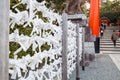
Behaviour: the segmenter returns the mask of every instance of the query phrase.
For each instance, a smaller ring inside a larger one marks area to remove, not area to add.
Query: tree
[[[53,10],[56,12],[62,13],[62,12],[66,6],[66,0],[44,0],[48,3],[46,3],[47,8],[55,9]],[[43,0],[36,0],[39,2],[45,1]]]
[[[79,0],[74,1],[76,0],[44,0],[47,2],[46,5],[48,8],[54,9],[54,11],[61,14],[65,8],[66,8],[68,3],[71,2],[72,2],[73,6],[75,2],[81,2],[80,6],[85,14],[86,14],[86,10],[87,12],[85,5],[86,2],[84,1],[90,1],[88,0],[81,0],[83,1]],[[45,1],[43,0],[36,0],[39,2]]]
[[[117,19],[120,19],[120,1],[116,0],[112,1],[114,2],[108,1],[105,3],[103,3],[105,4],[101,6],[101,15],[99,16],[103,17],[106,17],[110,19],[110,22],[115,23],[116,23]]]

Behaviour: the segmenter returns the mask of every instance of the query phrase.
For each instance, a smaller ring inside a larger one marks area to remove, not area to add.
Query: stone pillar
[[[9,21],[9,8],[10,10],[9,5],[9,0],[0,0],[0,80],[8,80],[9,79],[8,72],[8,63],[9,65],[8,58],[9,46],[8,42],[9,44],[9,35],[8,37],[9,33],[9,29],[8,25]]]
[[[68,48],[67,35],[67,30],[68,32],[67,26],[68,28],[67,23],[67,14],[65,13],[62,14],[62,21],[63,19],[62,23],[63,21],[62,26],[62,80],[68,80],[67,77],[67,54]]]

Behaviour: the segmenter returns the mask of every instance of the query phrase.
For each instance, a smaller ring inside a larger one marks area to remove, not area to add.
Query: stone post
[[[9,53],[8,55],[9,51],[9,25],[8,27],[9,21],[9,8],[10,10],[9,5],[9,0],[0,0],[0,80],[8,80],[9,79],[8,72],[8,68],[9,63],[8,60],[9,62],[8,57]]]
[[[67,80],[67,46],[68,48],[67,39],[67,14],[65,13],[63,13],[62,18],[62,80]]]

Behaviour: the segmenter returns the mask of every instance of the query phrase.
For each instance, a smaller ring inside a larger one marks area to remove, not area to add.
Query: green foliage
[[[32,51],[32,44],[27,51],[21,50],[23,51],[21,51],[17,54],[18,58],[22,58],[22,56],[24,56],[28,55],[33,56],[35,53],[35,51]]]
[[[118,15],[119,17],[120,15],[120,2],[117,0],[116,0],[112,2],[111,1],[107,1],[101,8],[101,15],[99,16],[104,17],[106,17],[110,19],[110,22],[115,23],[116,23],[117,19],[119,19]]]
[[[43,17],[43,13],[40,11],[39,11],[35,14],[39,16],[38,17],[42,19],[44,22],[48,22],[48,18],[47,17]]]
[[[50,57],[48,57],[47,60],[47,64],[50,64]]]
[[[37,54],[39,51],[39,47],[37,47],[36,50]]]
[[[20,11],[22,11],[26,10],[27,4],[21,4],[17,6],[14,8],[12,7],[19,3],[19,0],[10,0],[10,10],[13,10],[11,11],[17,13],[16,8]]]
[[[62,2],[58,4],[54,7],[55,11],[56,12],[61,14],[65,8],[66,6],[66,4]]]
[[[45,0],[46,2],[46,7],[49,8],[54,9],[54,11],[58,13],[63,13],[61,12],[65,9],[66,5],[65,2],[67,1],[65,0]],[[39,2],[45,1],[43,0],[36,0]]]
[[[13,54],[19,47],[20,49],[20,47],[19,43],[14,42],[10,42],[9,44],[10,48],[9,46],[10,49],[9,49],[11,53],[10,52],[9,58],[14,58],[14,54]],[[17,54],[18,58],[22,58],[24,56],[28,55],[33,56],[35,53],[35,51],[32,51],[32,44],[27,51],[24,51],[23,49],[18,53]],[[41,46],[41,51],[48,50],[50,49],[50,45],[49,45],[46,43]],[[39,52],[39,47],[36,48],[37,52]],[[44,63],[44,60],[43,61]]]
[[[10,28],[10,35],[13,31],[14,33],[14,30],[18,29],[19,31],[19,35],[23,34],[24,35],[30,36],[30,35],[32,31],[33,27],[30,27],[28,26],[24,28],[23,25],[21,25],[15,24],[14,28],[12,28],[14,29]]]
[[[120,13],[114,12],[112,13],[107,13],[103,15],[106,16],[110,19],[110,22],[115,23],[116,23],[117,19],[119,19]]]
[[[51,7],[51,3],[49,2],[45,4],[47,8],[50,8]]]
[[[120,14],[118,17],[118,20],[120,20]]]
[[[44,31],[47,32],[53,35],[54,37],[54,33],[49,29]]]
[[[9,58],[14,58],[14,54],[13,54],[19,47],[20,49],[20,47],[19,43],[13,42],[9,42],[9,49],[11,53],[10,52]],[[29,54],[29,55],[33,56],[35,52],[36,51],[32,51],[32,44],[27,51],[22,50],[17,54],[18,58],[22,58],[22,56],[25,56]]]
[[[16,7],[16,8],[21,11],[28,10],[26,9],[27,5],[28,4],[21,4]]]
[[[42,61],[42,66],[45,65],[46,60],[45,59],[44,57]]]
[[[50,57],[48,57],[47,60],[44,58],[43,58],[41,66],[44,66],[46,64],[44,63],[50,64]]]
[[[15,42],[9,42],[9,47],[10,53],[9,58],[14,58],[14,54],[13,54],[19,47],[20,49],[20,47],[19,43]]]
[[[53,21],[52,24],[59,26],[59,24],[57,20],[57,19]]]
[[[41,51],[44,52],[42,51],[47,50],[47,52],[50,48],[50,44],[49,46],[47,42],[41,46]]]
[[[19,3],[19,0],[10,0],[10,9],[15,5]]]

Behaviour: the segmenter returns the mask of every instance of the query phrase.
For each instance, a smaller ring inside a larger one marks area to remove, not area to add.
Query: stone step
[[[114,30],[118,31],[119,29],[120,28],[115,26],[113,27],[107,27],[105,31],[104,30],[104,34],[102,38],[100,38],[100,52],[102,52],[104,54],[120,54],[120,40],[117,40],[116,45],[116,46],[115,48],[111,39],[111,34],[112,36],[113,30]]]
[[[103,36],[102,39],[110,39],[111,41],[111,36],[106,36],[108,37]]]
[[[100,44],[105,44],[114,43],[112,41],[100,41]],[[118,41],[115,43],[120,44],[120,40],[118,43]]]
[[[118,30],[120,28],[116,26],[113,27],[106,27],[106,30]]]
[[[119,51],[120,53],[120,48],[116,47],[111,47],[113,48],[100,48],[100,51]]]
[[[112,41],[111,43],[100,43],[100,45],[113,45]],[[120,42],[116,42],[116,45],[120,45]]]
[[[100,48],[114,48],[114,45],[100,45]],[[117,48],[120,48],[120,45],[116,45]]]
[[[105,39],[100,39],[100,41],[113,41],[111,39],[107,38]],[[119,43],[120,41],[119,39],[118,39],[117,40]]]
[[[110,30],[106,31],[103,32],[107,34],[108,33],[112,34],[114,32]]]
[[[106,36],[111,37],[112,33],[111,36],[109,33],[109,35],[104,33],[104,37],[108,37]]]
[[[120,54],[120,52],[118,51],[100,51],[101,53],[106,54]]]
[[[110,38],[103,38],[106,36],[102,36],[104,37],[100,38],[100,41],[108,41],[112,39]]]
[[[106,37],[111,37],[112,33],[109,33],[109,36],[106,32],[106,35],[104,32],[103,36]]]
[[[114,46],[112,45],[100,45],[100,48],[114,48]],[[115,47],[120,48],[120,46],[116,45],[118,46]]]
[[[112,40],[108,39],[110,40],[100,40],[100,42],[112,42]],[[117,42],[120,42],[120,40],[117,40]]]

